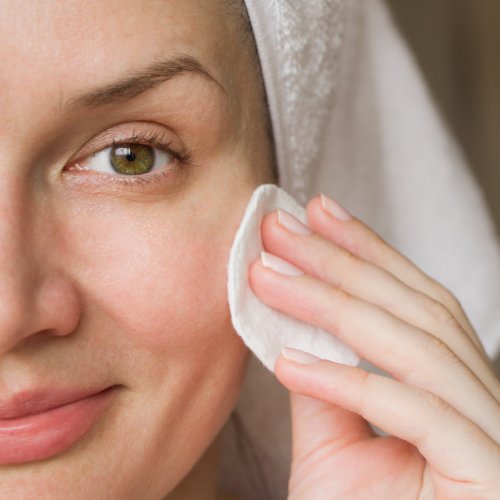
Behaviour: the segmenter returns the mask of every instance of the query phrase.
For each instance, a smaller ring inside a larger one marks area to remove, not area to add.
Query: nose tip
[[[29,337],[43,332],[55,336],[62,336],[70,334],[77,326],[80,316],[80,301],[76,289],[70,281],[60,276],[47,277],[40,283],[31,287],[29,291],[22,292],[22,287],[18,286],[16,290],[8,290],[2,286],[0,298],[0,353],[4,353],[12,349],[21,342]]]

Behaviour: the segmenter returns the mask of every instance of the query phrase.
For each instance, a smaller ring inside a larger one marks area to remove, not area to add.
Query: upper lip
[[[54,408],[78,401],[89,397],[103,391],[105,389],[90,389],[49,389],[27,390],[19,392],[5,399],[0,398],[0,420],[14,419],[28,416],[44,412]]]

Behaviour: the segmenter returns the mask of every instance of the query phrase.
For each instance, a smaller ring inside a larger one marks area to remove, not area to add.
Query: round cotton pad
[[[356,366],[360,358],[349,348],[336,339],[331,333],[317,327],[302,322],[269,307],[260,301],[253,292],[248,282],[248,270],[251,263],[258,259],[263,248],[261,237],[260,228],[263,217],[277,208],[285,209],[307,225],[307,219],[305,211],[289,194],[275,185],[261,185],[252,195],[231,249],[228,265],[228,296],[233,325],[236,331],[248,347],[269,370],[273,371],[275,362],[283,347],[287,346],[307,352],[327,360]]]

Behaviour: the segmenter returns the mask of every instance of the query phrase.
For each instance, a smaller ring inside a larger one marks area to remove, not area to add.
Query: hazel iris
[[[119,174],[132,175],[139,175],[147,173],[151,171],[155,162],[155,155],[154,148],[146,145],[138,144],[123,144],[111,148],[110,157],[111,164],[114,170]]]

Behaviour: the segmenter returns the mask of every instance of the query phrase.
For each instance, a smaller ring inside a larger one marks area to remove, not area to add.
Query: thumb
[[[329,455],[357,441],[371,438],[376,435],[365,419],[354,413],[329,403],[316,399],[291,392],[290,394],[292,425],[292,456],[294,462],[304,460],[319,451],[322,455],[326,450]]]

